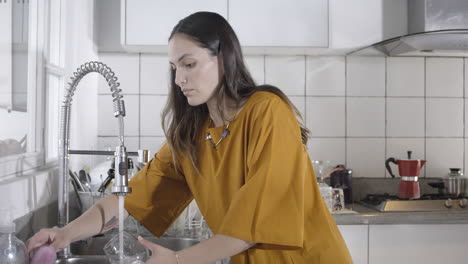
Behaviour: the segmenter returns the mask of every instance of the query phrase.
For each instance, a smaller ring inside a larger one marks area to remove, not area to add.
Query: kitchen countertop
[[[338,225],[348,225],[371,224],[395,224],[393,225],[402,224],[468,224],[468,210],[460,211],[443,211],[421,212],[382,212],[371,209],[359,204],[354,203],[350,209],[357,213],[334,213],[332,214],[335,220]]]

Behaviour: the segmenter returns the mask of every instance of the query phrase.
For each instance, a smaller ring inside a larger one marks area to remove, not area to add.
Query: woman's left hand
[[[147,264],[177,264],[177,261],[176,256],[174,251],[156,244],[152,243],[149,241],[141,237],[138,237],[138,239],[141,244],[152,252],[152,254],[150,258],[146,263]]]

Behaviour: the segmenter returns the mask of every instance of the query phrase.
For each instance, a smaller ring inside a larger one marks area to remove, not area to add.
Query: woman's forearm
[[[177,252],[179,264],[185,264],[189,263],[194,264],[199,264],[214,263],[215,261],[223,259],[237,254],[246,250],[255,245],[256,243],[224,235],[218,234],[212,237],[193,246],[182,250]]]
[[[117,226],[118,224],[118,198],[113,195],[109,195],[102,199],[97,202],[88,210],[79,217],[63,228],[69,232],[71,241],[76,241],[82,239],[101,233],[103,233]],[[125,218],[129,215],[125,210]]]

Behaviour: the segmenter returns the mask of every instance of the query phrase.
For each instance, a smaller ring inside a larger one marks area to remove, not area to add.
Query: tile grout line
[[[348,58],[346,55],[344,58],[344,75],[345,79],[344,88],[345,89],[344,94],[344,99],[345,97],[344,104],[345,115],[344,118],[344,124],[345,128],[344,135],[344,153],[345,157],[344,158],[344,162],[346,166],[349,170],[348,157],[348,153],[347,155],[348,147],[348,136],[347,132],[348,128],[348,124],[347,115],[348,117],[347,108],[347,104],[348,100],[347,93],[347,86],[348,80],[347,82],[348,77],[348,73],[347,69],[348,65]]]
[[[465,138],[466,132],[466,97],[465,99],[466,94],[465,92],[466,78],[465,74],[466,68],[465,70],[466,64],[466,58],[463,58],[462,77],[463,75],[462,81],[463,87],[462,85],[463,92],[462,90],[463,98],[463,145],[463,165],[462,163],[463,168],[463,172],[465,175],[466,170],[465,165],[466,161],[465,161],[467,153],[466,152],[466,136]]]
[[[424,151],[423,149],[424,155],[424,159],[427,160],[427,93],[426,88],[427,90],[426,83],[427,83],[426,78],[427,72],[426,74],[427,68],[427,59],[428,58],[424,57],[424,75],[423,79],[424,95]],[[424,178],[428,177],[427,176],[427,164],[424,168]]]
[[[307,92],[307,57],[305,54],[304,59],[304,95],[303,99],[304,107],[304,111],[303,122],[306,128],[307,128],[308,125],[306,121],[307,119],[307,102],[306,98]]]
[[[138,85],[138,90],[139,94],[138,99],[138,148],[141,149],[142,149],[141,144],[141,118],[142,120],[141,113],[141,80],[142,70],[141,63],[142,55],[143,54],[139,53],[139,73],[138,78],[139,76]]]
[[[387,137],[388,123],[388,115],[387,117],[388,111],[388,101],[387,103],[388,97],[387,99],[388,92],[387,87],[388,89],[388,77],[387,73],[388,69],[388,59],[389,58],[385,57],[384,72],[384,138],[385,136],[384,143],[384,161],[385,161],[388,154],[388,141]],[[383,178],[387,178],[386,172],[386,168],[384,166],[383,171]]]

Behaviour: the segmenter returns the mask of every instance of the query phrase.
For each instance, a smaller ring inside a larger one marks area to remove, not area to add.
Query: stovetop
[[[468,197],[457,197],[438,194],[427,194],[423,195],[418,199],[401,199],[396,196],[385,193],[386,194],[368,194],[360,203],[365,206],[383,212],[396,212],[419,211],[468,211]]]

